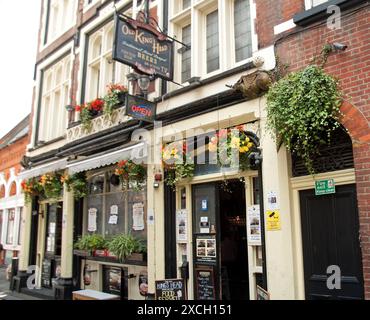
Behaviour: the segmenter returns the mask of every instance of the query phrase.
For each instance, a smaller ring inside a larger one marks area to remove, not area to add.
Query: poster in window
[[[187,211],[185,210],[179,210],[177,213],[177,241],[181,242],[182,241],[187,241]]]
[[[113,225],[117,225],[118,223],[118,216],[116,215],[111,215],[109,219],[108,224]]]
[[[132,227],[134,231],[142,231],[145,229],[144,218],[144,203],[136,203],[134,204],[133,205],[133,227]]]
[[[88,211],[88,231],[91,232],[96,232],[97,230],[97,211],[99,211],[95,208],[90,208]]]
[[[256,205],[248,207],[247,214],[247,225],[248,239],[248,243],[249,245],[260,246],[261,244],[261,236],[260,211],[260,207],[259,205]]]

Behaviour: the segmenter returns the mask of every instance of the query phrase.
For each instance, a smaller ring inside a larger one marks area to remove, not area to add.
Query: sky
[[[0,0],[0,37],[1,41],[0,58],[0,95],[1,99],[0,112],[0,138],[5,135],[31,112],[32,100],[33,78],[34,68],[36,60],[36,56],[40,11],[40,0]]]

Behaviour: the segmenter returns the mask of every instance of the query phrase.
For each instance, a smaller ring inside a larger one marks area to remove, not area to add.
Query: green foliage
[[[74,248],[80,250],[85,250],[89,251],[106,249],[107,245],[107,242],[102,235],[96,234],[87,234],[79,238],[77,242],[75,243]]]
[[[86,197],[88,193],[88,185],[86,177],[86,174],[83,172],[79,173],[78,173],[71,176],[64,177],[64,182],[66,183],[68,192],[73,191],[74,196],[76,200]]]
[[[314,174],[312,158],[318,151],[319,146],[329,142],[332,133],[340,125],[338,121],[341,114],[340,109],[342,98],[338,88],[338,81],[331,76],[325,73],[323,69],[314,65],[310,65],[301,71],[289,74],[273,85],[267,94],[267,109],[268,113],[267,122],[267,127],[271,130],[273,136],[277,135],[278,140],[286,145],[289,151],[295,153],[304,160],[306,166],[310,173]]]
[[[194,177],[195,166],[193,163],[187,162],[183,164],[175,164],[170,167],[167,171],[167,176],[165,180],[165,183],[169,186],[173,188],[175,188],[177,183],[184,179],[190,178]]]
[[[124,261],[127,257],[134,253],[146,253],[146,247],[142,240],[136,238],[131,235],[121,234],[114,237],[109,241],[108,246],[109,251],[116,255],[120,261]]]

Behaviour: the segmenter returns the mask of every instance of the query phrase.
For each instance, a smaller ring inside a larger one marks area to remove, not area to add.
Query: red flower
[[[104,101],[101,99],[97,99],[93,101],[92,101],[89,106],[90,110],[101,111],[103,109],[104,105]]]
[[[22,181],[21,186],[24,191],[27,185],[25,181]]]
[[[76,113],[77,112],[81,112],[82,108],[80,105],[77,105],[75,108]]]
[[[126,166],[126,165],[128,161],[127,160],[123,160],[118,163],[118,167],[122,168],[122,167]]]

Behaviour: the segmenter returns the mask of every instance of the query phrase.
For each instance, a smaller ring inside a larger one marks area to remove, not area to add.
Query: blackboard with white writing
[[[197,268],[196,271],[196,299],[199,300],[215,300],[216,296],[215,292],[214,273],[214,269],[212,268]]]

